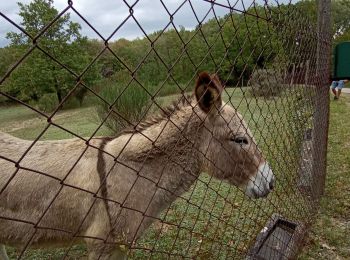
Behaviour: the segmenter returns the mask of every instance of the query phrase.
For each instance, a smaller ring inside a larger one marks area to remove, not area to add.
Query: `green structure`
[[[346,79],[350,79],[350,42],[343,42],[336,45],[334,52],[334,64],[333,79],[335,80]]]

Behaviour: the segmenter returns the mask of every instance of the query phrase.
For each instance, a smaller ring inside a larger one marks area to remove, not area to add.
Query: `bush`
[[[48,113],[54,111],[57,107],[59,103],[58,100],[56,93],[48,93],[50,94],[45,94],[36,102],[33,101],[29,102],[32,105],[39,109],[40,111]],[[63,104],[61,108],[66,109],[72,109],[76,108],[81,107],[81,105],[79,101],[76,97],[69,97]]]
[[[161,83],[156,87],[149,88],[153,91],[150,92],[154,94],[154,93],[159,90],[159,91],[157,94],[157,96],[161,97],[166,96],[177,94],[180,94],[181,92],[181,90],[178,86],[174,84],[169,84],[167,83],[162,86]]]
[[[252,74],[248,82],[248,85],[251,86],[250,90],[249,90],[252,95],[258,97],[263,97],[268,98],[273,96],[277,96],[282,92],[283,88],[283,78],[280,72],[270,69],[258,69],[260,70],[255,70]]]
[[[10,101],[7,97],[0,95],[0,105],[4,105],[8,103],[10,103],[11,99]]]
[[[73,96],[70,96],[63,104],[63,109],[72,109],[77,108],[82,106],[80,102],[80,100]]]
[[[57,95],[54,93],[47,93],[49,94],[44,94],[35,105],[40,111],[45,112],[51,112],[58,106],[58,102]]]
[[[137,122],[143,117],[147,107],[150,101],[150,97],[145,90],[136,83],[132,83],[124,90],[126,84],[122,84],[114,83],[110,81],[104,81],[105,85],[101,88],[100,95],[102,97],[111,105],[117,98],[117,100],[113,106],[113,110],[120,114],[122,117],[118,116],[117,114],[112,112],[104,124],[114,132],[118,132],[122,129],[130,125],[122,118],[124,118],[130,122]],[[98,115],[101,120],[104,120],[107,115],[109,111],[109,106],[103,102],[99,102],[99,105],[97,109]]]

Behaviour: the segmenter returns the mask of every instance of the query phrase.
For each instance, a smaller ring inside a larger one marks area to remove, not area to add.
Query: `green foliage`
[[[5,97],[1,95],[0,98],[0,105],[3,105],[7,103],[8,101],[9,100]]]
[[[151,104],[151,96],[155,96],[157,98],[181,93],[179,88],[185,88],[182,86],[172,85],[165,83],[156,85],[144,84],[141,86],[134,81],[130,84],[130,77],[124,72],[119,72],[109,78],[102,80],[96,87],[100,95],[110,104],[114,103],[113,108],[117,113],[110,113],[110,106],[105,103],[95,99],[95,103],[99,103],[97,110],[100,120],[103,121],[109,113],[108,119],[105,124],[110,129],[115,133],[120,131],[120,130],[129,126],[128,122],[132,123],[136,123],[142,119]]]
[[[333,38],[333,43],[336,44],[343,41],[350,41],[350,22],[349,18],[350,8],[350,0],[335,0],[331,2],[331,14],[332,24],[331,26]],[[303,17],[309,19],[309,23],[317,25],[317,16],[318,12],[317,5],[317,1],[309,0],[303,0],[295,4],[295,7]]]
[[[39,100],[34,106],[37,106],[38,109],[44,112],[51,112],[56,108],[58,104],[57,100],[57,96],[53,93],[45,93],[47,94],[43,94]]]
[[[18,98],[27,101],[31,100],[38,101],[42,99],[46,94],[55,93],[57,101],[61,102],[63,98],[76,84],[76,79],[65,69],[50,58],[39,49],[35,49],[21,64],[11,75],[4,85],[5,91]],[[87,38],[82,37],[79,32],[81,26],[77,23],[71,22],[69,14],[66,14],[61,17],[46,31],[37,39],[38,46],[47,52],[54,58],[76,73],[79,74],[89,62],[92,59],[86,49],[88,43]],[[53,7],[53,1],[49,0],[36,0],[26,5],[27,4],[18,3],[20,10],[19,14],[23,20],[21,24],[26,31],[35,36],[50,22],[58,15],[58,11]],[[19,56],[32,45],[31,39],[22,33],[9,32],[6,37],[11,40],[10,49],[15,53],[14,56]],[[82,79],[87,84],[91,84],[98,79],[97,68],[94,67],[87,72]],[[80,91],[77,97],[82,103],[86,91]],[[48,97],[44,97],[45,105]],[[9,58],[9,63],[14,59]]]
[[[20,54],[18,50],[13,46],[7,46],[3,48],[0,48],[0,78],[4,77],[5,74],[9,68],[9,66],[15,62],[16,60],[20,58],[19,55]]]
[[[185,89],[185,86],[178,86],[174,84],[173,85],[169,84],[163,84],[165,85],[159,84],[157,85],[159,86],[150,88],[151,89],[153,89],[153,94],[157,93],[158,98],[159,97],[162,97],[176,94],[180,94],[182,89]],[[192,88],[192,85],[191,86]]]
[[[193,30],[186,30],[182,26],[179,30],[171,29],[164,32],[155,32],[149,35],[150,39],[155,41],[151,44],[147,38],[132,40],[121,39],[109,45],[115,55],[131,70],[136,70],[135,77],[142,82],[152,85],[157,85],[165,82],[169,85],[186,84],[193,80],[193,76],[199,71],[206,70],[213,72],[218,72],[220,77],[231,84],[235,84],[243,79],[247,81],[257,62],[259,67],[263,67],[273,62],[278,53],[277,38],[269,29],[266,22],[252,17],[245,17],[240,14],[230,14],[219,19],[220,27],[215,19],[211,19],[199,26]],[[103,69],[103,74],[108,74],[112,71],[117,73],[126,69],[121,63],[116,62],[116,58],[111,52],[106,52],[98,62]],[[266,16],[264,8],[257,7],[249,11],[257,12],[262,16]],[[248,36],[251,41],[246,41]]]
[[[316,1],[304,0],[294,4],[271,6],[268,13],[263,6],[256,5],[246,11],[270,20],[269,22],[255,17],[238,13],[231,13],[217,19],[211,19],[191,30],[187,30],[183,27],[150,33],[147,38],[138,38],[134,40],[119,39],[118,41],[108,43],[110,50],[106,49],[93,66],[89,68],[82,78],[83,83],[97,90],[102,84],[98,82],[103,78],[118,79],[118,82],[127,82],[134,70],[133,76],[144,85],[153,86],[166,86],[158,96],[181,92],[177,85],[192,86],[195,74],[203,70],[218,72],[220,78],[231,87],[241,83],[246,84],[256,70],[270,69],[277,65],[280,71],[287,71],[291,64],[298,64],[309,59],[312,65],[317,43],[316,27],[317,17]],[[55,93],[59,103],[76,84],[76,79],[60,65],[53,61],[36,48],[3,84],[3,89],[11,95],[25,101],[39,101],[44,94]],[[80,74],[104,46],[104,42],[97,40],[90,40],[80,35],[80,24],[70,21],[69,13],[61,17],[36,40],[39,46],[74,72]],[[58,13],[51,0],[35,0],[28,4],[19,4],[23,28],[35,37]],[[11,45],[0,49],[0,76],[4,75],[11,65],[32,46],[32,42],[24,33],[7,33],[7,38],[11,40]],[[350,11],[349,0],[332,1],[334,42],[350,40],[350,23],[346,16]],[[80,85],[73,95],[81,106],[88,90]]]
[[[110,104],[108,105],[102,102],[99,102],[100,106],[99,105],[97,109],[98,115],[103,121],[108,115],[108,118],[105,123],[106,126],[114,132],[116,133],[130,125],[129,122],[132,123],[139,121],[143,118],[146,111],[147,106],[150,101],[150,97],[144,89],[136,83],[131,83],[130,85],[115,83],[109,80],[104,82],[103,86],[99,94]],[[113,110],[117,112],[110,113],[110,105],[112,105]]]
[[[331,2],[332,6],[332,28],[335,41],[339,40],[337,38],[341,37],[345,34],[349,35],[350,31],[350,22],[349,18],[350,8],[350,1],[348,0],[337,0]],[[350,38],[346,39],[350,41]]]

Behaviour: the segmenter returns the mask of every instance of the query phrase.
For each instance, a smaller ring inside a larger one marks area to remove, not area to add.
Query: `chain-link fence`
[[[8,14],[1,12],[1,22],[10,24],[14,32],[7,35],[12,44],[2,48],[2,54],[8,58],[10,65],[1,73],[0,192],[0,258],[6,259],[6,251],[10,258],[39,259],[75,259],[87,256],[91,259],[145,259],[177,259],[188,258],[211,259],[282,259],[295,257],[301,247],[303,239],[313,221],[324,186],[329,103],[328,86],[330,42],[328,1],[320,1],[318,21],[305,3],[244,1],[161,1],[148,2],[168,21],[155,31],[149,31],[139,15],[145,1],[124,1],[113,3],[126,11],[122,20],[108,36],[103,36],[78,8],[75,1],[68,1],[64,9],[45,18],[31,23],[32,16],[23,16],[23,23],[16,23]],[[69,22],[67,14],[78,19],[86,30],[94,31],[98,41],[78,36],[63,38],[80,28]],[[38,0],[40,8],[22,5],[21,12],[41,16],[52,3]],[[120,39],[123,30],[130,30],[132,25],[141,32],[139,39]],[[196,24],[190,28],[180,27],[182,12],[187,13]],[[313,7],[316,13],[316,3],[306,2]]]

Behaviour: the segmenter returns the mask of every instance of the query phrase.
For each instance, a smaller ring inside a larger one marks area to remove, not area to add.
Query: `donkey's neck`
[[[117,156],[120,152],[120,160],[128,164],[142,175],[152,180],[165,191],[161,195],[166,201],[171,202],[176,199],[179,195],[187,191],[199,175],[201,170],[201,164],[200,155],[198,151],[200,144],[200,137],[202,130],[202,123],[201,116],[198,115],[200,112],[193,112],[193,105],[187,104],[176,110],[169,116],[157,121],[146,128],[139,132],[124,134],[111,141],[107,146],[114,150],[110,152]]]

